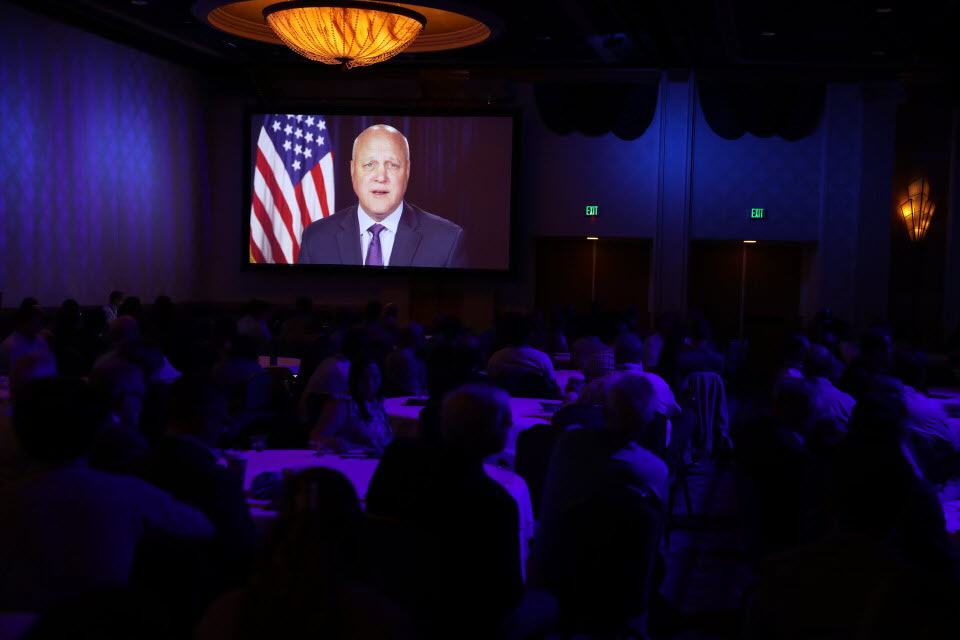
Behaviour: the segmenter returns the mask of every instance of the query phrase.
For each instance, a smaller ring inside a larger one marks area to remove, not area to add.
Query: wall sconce
[[[929,181],[925,178],[921,178],[911,183],[908,187],[908,199],[899,205],[901,215],[911,242],[918,242],[923,239],[928,229],[936,205],[929,197]]]

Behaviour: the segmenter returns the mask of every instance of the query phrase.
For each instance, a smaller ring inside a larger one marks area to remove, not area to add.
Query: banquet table
[[[240,453],[244,459],[243,486],[245,491],[249,491],[256,476],[264,472],[298,471],[309,467],[327,467],[342,472],[351,482],[364,506],[368,488],[378,462],[375,458],[345,456],[330,454],[319,455],[309,450],[265,450]],[[522,565],[526,566],[526,559],[534,531],[534,516],[529,491],[524,480],[511,471],[488,464],[484,468],[488,475],[499,483],[514,499],[518,505],[519,537]],[[261,523],[275,517],[275,513],[254,504],[251,508],[251,515]]]

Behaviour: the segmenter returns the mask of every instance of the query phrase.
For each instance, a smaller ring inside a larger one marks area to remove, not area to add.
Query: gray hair
[[[466,384],[448,393],[442,402],[441,413],[441,427],[444,440],[455,447],[484,457],[501,451],[505,443],[506,429],[511,423],[509,396],[505,391],[488,385],[476,384]]]
[[[355,159],[356,148],[359,138],[369,131],[384,131],[388,133],[400,135],[404,142],[406,153],[406,160],[409,164],[410,158],[410,153],[409,142],[403,133],[394,127],[384,124],[377,124],[369,127],[360,133],[354,140],[351,155],[351,160]]]

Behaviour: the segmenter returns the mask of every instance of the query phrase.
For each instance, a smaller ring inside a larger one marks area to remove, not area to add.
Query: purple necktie
[[[382,249],[380,241],[380,233],[385,229],[384,225],[378,223],[371,226],[368,229],[373,235],[367,254],[365,264],[367,266],[384,266],[383,260]]]

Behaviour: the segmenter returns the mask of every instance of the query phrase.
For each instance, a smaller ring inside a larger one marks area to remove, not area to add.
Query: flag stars
[[[291,119],[295,117],[293,114],[286,114],[287,119]]]
[[[317,126],[319,130],[323,130],[326,128],[326,124],[324,120],[320,119],[322,120],[319,120]]]
[[[290,140],[285,140],[283,147],[285,151],[289,151],[291,149],[292,145]]]
[[[306,120],[305,122],[307,126],[313,126],[315,121],[315,119],[313,116],[309,116]]]
[[[303,150],[301,145],[297,144],[294,148],[294,151],[296,155],[298,155],[302,154]]]
[[[309,143],[313,142],[314,137],[312,132],[307,132],[305,135],[305,139],[307,143]]]
[[[284,129],[285,134],[289,135],[292,133],[293,129],[293,127],[292,126],[288,124]]]
[[[292,163],[292,167],[296,170],[300,170],[301,166],[300,160],[296,160]]]
[[[306,148],[303,153],[304,157],[308,159],[312,157],[312,149],[308,148]]]
[[[303,137],[303,132],[301,128],[296,129],[294,136],[295,135],[297,139],[299,139]]]
[[[318,146],[322,146],[324,143],[324,139],[322,136],[318,136],[317,139],[317,144]]]
[[[272,127],[273,131],[279,131],[281,127],[281,125],[279,121],[274,121]]]
[[[301,115],[297,115],[296,118],[297,121],[300,122],[303,120],[303,116]]]

